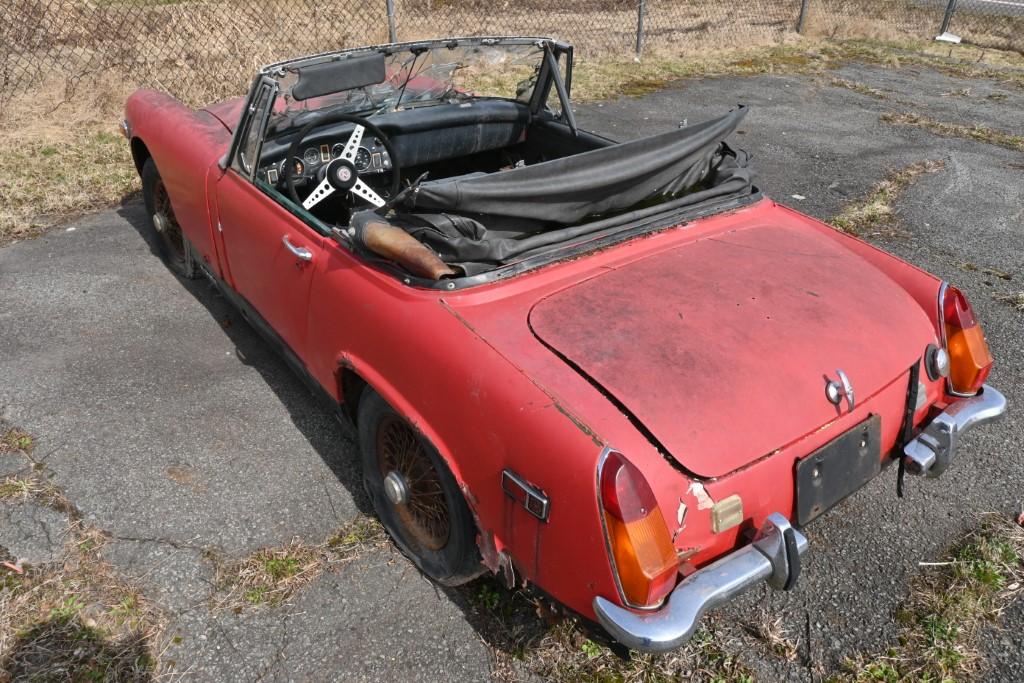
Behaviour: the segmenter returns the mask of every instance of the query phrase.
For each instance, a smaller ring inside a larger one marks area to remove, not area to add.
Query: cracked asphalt
[[[272,351],[205,282],[181,282],[163,267],[143,237],[143,205],[135,198],[117,210],[93,214],[34,240],[0,249],[0,403],[5,417],[38,437],[37,457],[87,520],[112,534],[103,557],[137,582],[172,618],[165,658],[194,680],[487,680],[494,664],[480,616],[462,596],[430,585],[396,550],[377,550],[320,577],[280,607],[213,612],[209,606],[214,571],[204,552],[232,558],[298,538],[314,544],[370,509],[361,488],[353,432],[326,414]],[[946,170],[920,177],[895,204],[907,236],[878,244],[964,288],[982,320],[998,364],[990,379],[1011,402],[1007,420],[964,439],[961,461],[940,481],[908,479],[906,498],[896,499],[893,469],[808,528],[810,547],[799,587],[788,595],[758,590],[717,613],[736,638],[736,654],[762,680],[816,680],[854,653],[884,651],[896,638],[895,612],[920,561],[933,560],[983,512],[1012,513],[1021,509],[1024,387],[1024,315],[993,297],[1024,290],[1024,155],[978,141],[941,138],[923,130],[880,123],[881,113],[911,111],[939,120],[1024,133],[1024,94],[994,82],[958,79],[925,69],[892,70],[853,64],[834,75],[880,89],[886,100],[827,85],[831,75],[724,78],[680,83],[644,97],[578,106],[580,126],[621,140],[716,116],[738,102],[752,109],[733,145],[753,152],[761,187],[778,201],[825,220],[865,193],[889,170],[925,159],[943,159]],[[1024,613],[1018,605],[1007,612],[1005,630],[986,634],[983,642],[990,680],[1024,680]],[[44,557],[54,522],[49,513],[0,505],[0,545],[26,547]],[[800,646],[793,663],[774,656],[749,630],[762,611],[781,616],[785,633]]]

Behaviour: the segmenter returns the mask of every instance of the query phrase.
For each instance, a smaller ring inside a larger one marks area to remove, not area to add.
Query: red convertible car
[[[809,541],[799,530],[895,462],[898,473],[938,476],[953,463],[961,434],[1004,413],[1004,396],[985,383],[993,362],[982,330],[962,292],[924,271],[767,198],[756,188],[746,155],[725,143],[747,111],[741,106],[709,121],[618,143],[578,128],[570,101],[574,52],[568,44],[542,38],[473,38],[386,45],[327,53],[271,64],[257,73],[248,96],[194,111],[164,93],[141,90],[128,100],[123,128],[142,178],[145,200],[165,261],[181,277],[205,276],[215,283],[331,408],[351,419],[358,429],[365,486],[394,542],[428,577],[451,585],[491,571],[511,585],[530,585],[632,648],[659,652],[685,643],[705,611],[762,582],[783,591],[795,585]]]

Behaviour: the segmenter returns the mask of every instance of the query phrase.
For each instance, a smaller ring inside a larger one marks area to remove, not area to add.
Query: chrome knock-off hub
[[[394,505],[403,505],[408,503],[409,497],[409,489],[404,477],[398,471],[391,471],[385,477],[383,482],[385,494],[389,501]]]

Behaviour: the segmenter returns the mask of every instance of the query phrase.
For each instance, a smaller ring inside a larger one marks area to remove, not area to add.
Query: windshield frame
[[[552,57],[555,63],[562,66],[562,75],[552,74],[551,59],[543,59],[532,93],[527,101],[531,114],[536,115],[545,107],[556,80],[561,80],[564,86],[565,101],[561,103],[562,110],[557,118],[568,123],[567,118],[572,116],[569,100],[572,80],[573,48],[570,44],[546,37],[498,36],[449,38],[374,45],[319,53],[280,61],[264,66],[256,73],[245,99],[238,123],[234,129],[228,152],[219,162],[222,169],[237,165],[240,152],[246,136],[256,134],[261,148],[274,116],[265,116],[262,121],[251,121],[259,88],[270,80],[276,85],[284,74],[295,69],[331,61],[343,56],[379,53],[390,54],[409,51],[478,46],[536,46]],[[272,92],[270,110],[274,110],[280,102],[281,92],[279,87]],[[243,172],[251,183],[254,178]]]

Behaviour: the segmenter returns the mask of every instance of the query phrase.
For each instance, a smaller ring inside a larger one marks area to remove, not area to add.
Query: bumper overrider
[[[789,590],[799,577],[801,556],[807,551],[808,541],[782,514],[776,512],[768,516],[751,544],[726,555],[686,577],[672,592],[664,605],[655,610],[638,612],[623,608],[600,596],[594,598],[593,605],[597,618],[614,639],[632,649],[651,652],[663,652],[680,647],[692,637],[702,615],[710,609],[734,598],[763,581],[776,590]],[[903,458],[908,472],[936,477],[946,470],[955,455],[959,436],[972,428],[996,420],[1006,412],[1006,401],[1002,394],[986,384],[976,396],[958,401],[934,418],[915,439],[905,445]]]

